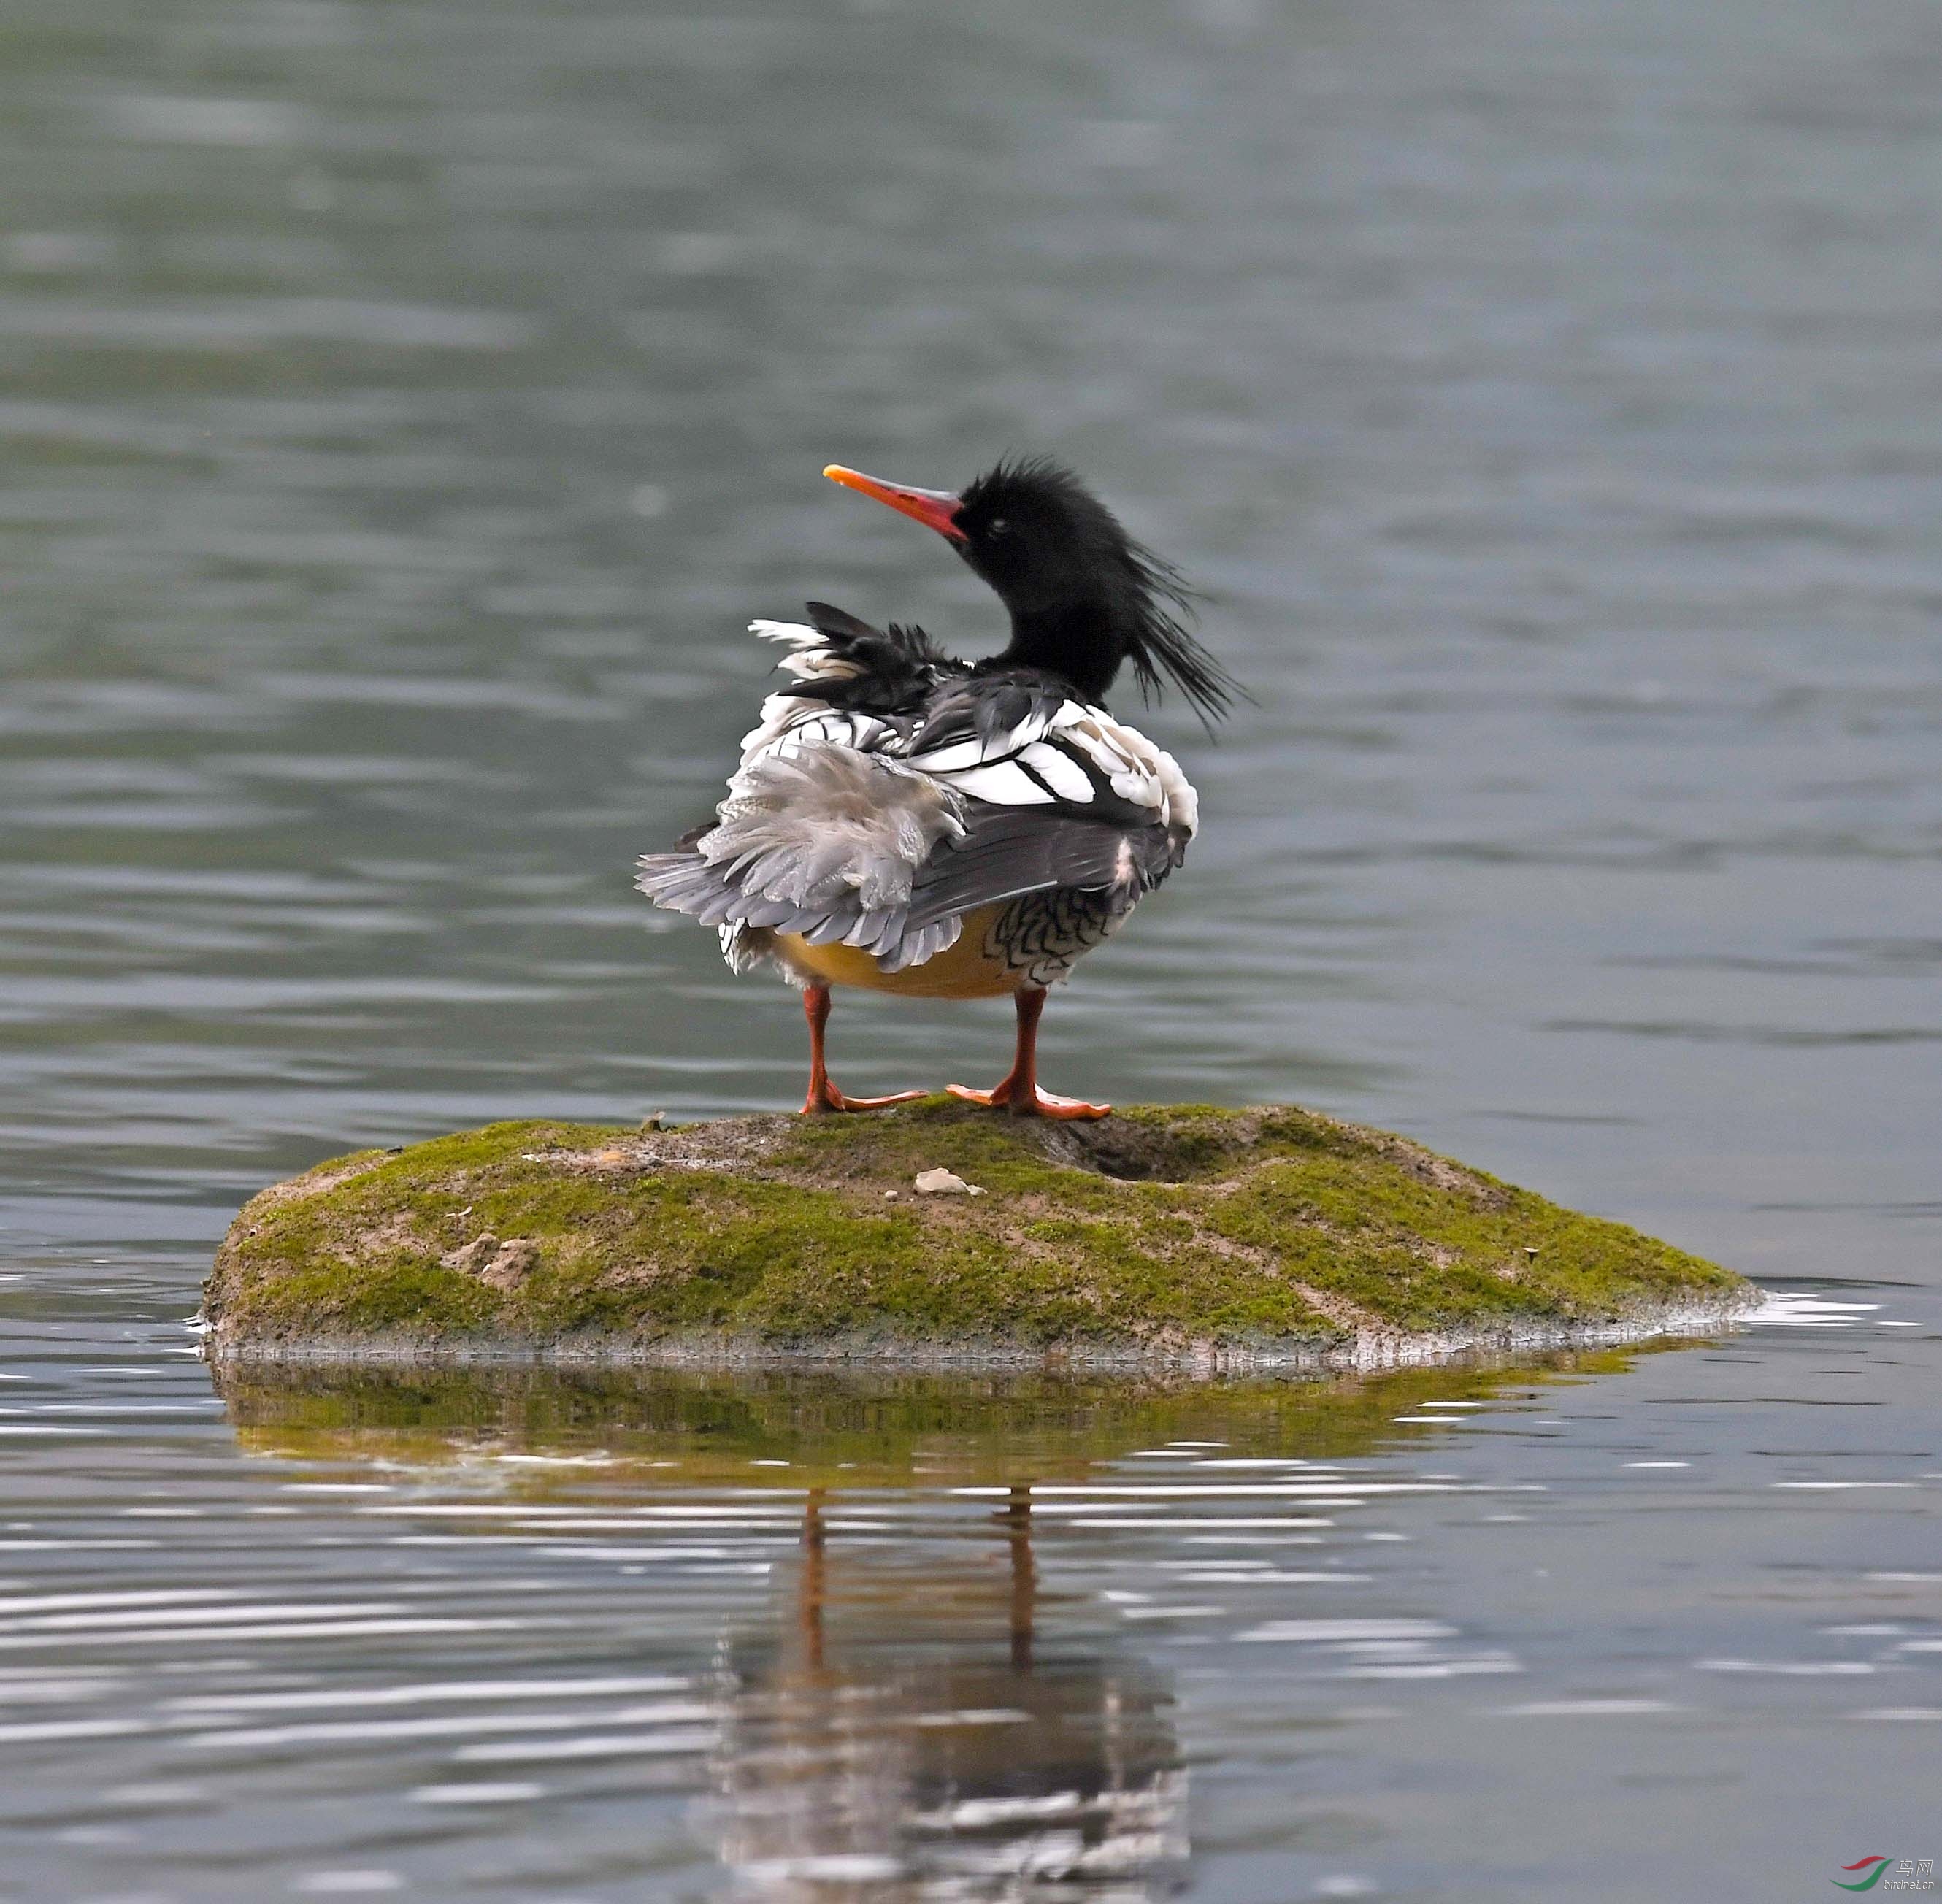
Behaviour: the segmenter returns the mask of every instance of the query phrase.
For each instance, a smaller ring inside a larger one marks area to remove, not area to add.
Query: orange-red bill
[[[954,540],[963,542],[966,539],[955,522],[961,499],[954,493],[893,484],[841,465],[830,464],[822,472],[829,479],[878,500]]]

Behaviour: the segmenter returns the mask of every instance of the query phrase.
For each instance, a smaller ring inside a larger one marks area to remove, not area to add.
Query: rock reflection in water
[[[968,1555],[950,1569],[902,1567],[875,1549],[846,1550],[835,1502],[816,1489],[806,1505],[802,1550],[776,1622],[732,1636],[721,1661],[727,1715],[714,1770],[721,1808],[722,1856],[746,1887],[770,1898],[919,1896],[978,1899],[1028,1896],[1037,1885],[1111,1883],[1119,1896],[1147,1896],[1187,1855],[1186,1792],[1166,1678],[1148,1664],[1043,1633],[1028,1487],[1018,1485],[999,1518],[997,1553]]]
[[[299,1548],[306,1578],[331,1560],[345,1599],[397,1582],[397,1610],[450,1633],[384,1642],[326,1676],[297,1640],[210,1675],[240,1700],[232,1728],[269,1700],[423,1703],[384,1746],[365,1725],[283,1740],[314,1778],[364,1792],[518,1787],[513,1802],[574,1808],[571,1841],[549,1840],[548,1893],[715,1859],[717,1881],[750,1904],[899,1904],[907,1899],[1153,1899],[1185,1881],[1190,1839],[1187,1783],[1166,1641],[1142,1618],[1190,1578],[1221,1581],[1195,1643],[1272,1632],[1279,1612],[1325,1649],[1373,1616],[1418,1621],[1414,1588],[1370,1598],[1368,1504],[1343,1495],[1354,1468],[1452,1435],[1450,1412],[1530,1408],[1542,1391],[1617,1372],[1659,1345],[1352,1376],[1162,1382],[1056,1374],[219,1367],[216,1381],[241,1448],[280,1470],[266,1514],[308,1515],[321,1544]],[[143,1584],[226,1592],[233,1582],[204,1564]],[[1279,1841],[1294,1844],[1313,1795],[1291,1790]],[[1289,1725],[1308,1713],[1282,1661],[1279,1712]],[[1402,1471],[1380,1484],[1435,1492],[1457,1482]],[[638,1710],[646,1675],[679,1713]],[[1295,1566],[1256,1563],[1264,1542],[1299,1549]]]

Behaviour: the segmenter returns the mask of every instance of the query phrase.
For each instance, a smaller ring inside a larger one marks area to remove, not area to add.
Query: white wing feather
[[[642,888],[660,901],[720,924],[724,954],[737,971],[763,960],[770,930],[799,930],[818,943],[839,938],[876,954],[887,971],[923,962],[957,939],[962,922],[954,917],[910,932],[905,924],[915,875],[941,843],[965,833],[964,798],[1009,808],[1092,803],[1097,778],[1162,827],[1197,830],[1197,796],[1172,756],[1102,708],[1071,699],[989,739],[967,738],[910,755],[908,728],[799,693],[768,696],[757,725],[743,737],[741,760],[695,859],[668,855],[643,861]],[[853,678],[858,666],[830,653],[822,634],[810,625],[757,620],[750,632],[789,650],[777,666],[800,684]]]

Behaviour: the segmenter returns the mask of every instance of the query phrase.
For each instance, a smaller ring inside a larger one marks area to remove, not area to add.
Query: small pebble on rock
[[[972,1185],[946,1168],[936,1168],[919,1173],[914,1179],[914,1186],[919,1192],[927,1195],[965,1195],[976,1197],[986,1193],[982,1188]]]

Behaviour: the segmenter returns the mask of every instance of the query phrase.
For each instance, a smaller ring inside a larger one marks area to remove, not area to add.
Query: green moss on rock
[[[366,1151],[323,1165],[256,1198],[236,1219],[207,1287],[219,1355],[548,1353],[634,1358],[813,1354],[1138,1359],[1396,1360],[1437,1345],[1562,1339],[1677,1315],[1727,1313],[1750,1293],[1735,1275],[1619,1225],[1572,1213],[1390,1135],[1291,1108],[1138,1107],[1092,1125],[1011,1120],[939,1097],[865,1119],[757,1117],[643,1132],[542,1122],[501,1123],[391,1153]],[[913,1188],[918,1173],[942,1166],[985,1193],[925,1197]]]

